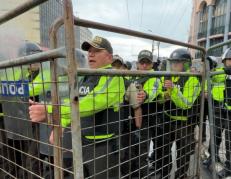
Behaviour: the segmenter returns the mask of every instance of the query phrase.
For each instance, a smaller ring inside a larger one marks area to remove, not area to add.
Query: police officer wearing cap
[[[128,115],[133,116],[133,120],[130,121],[129,128],[131,131],[131,144],[130,155],[132,159],[131,168],[131,177],[137,177],[141,178],[150,175],[148,171],[148,160],[147,162],[149,145],[151,139],[154,135],[156,118],[156,106],[157,100],[162,88],[161,84],[160,79],[155,77],[145,76],[143,77],[136,77],[131,80],[131,84],[126,93],[126,97],[129,101],[130,105],[133,109],[132,113]],[[138,70],[143,71],[153,71],[152,66],[153,68],[153,57],[151,52],[147,50],[141,50],[138,56],[138,60],[137,64]],[[139,108],[141,109],[139,112]],[[138,113],[136,112],[138,109]],[[130,91],[130,93],[127,92]],[[135,93],[135,95],[132,94]]]
[[[113,59],[112,66],[114,69],[123,69],[124,62],[122,58],[123,57],[121,57],[118,55],[113,55]]]
[[[124,66],[123,64],[124,68],[123,69],[127,70],[131,70],[132,68],[132,63],[129,61],[125,61]]]
[[[51,145],[47,145],[49,142],[50,134],[53,129],[53,126],[46,123],[40,123],[39,126],[40,131],[39,134],[40,140],[41,142],[39,146],[39,151],[40,159],[48,161],[50,163],[40,162],[40,174],[44,178],[48,179],[49,178],[54,178],[54,167],[50,165],[53,164],[54,160],[53,146]],[[67,128],[64,127],[63,130],[62,138],[61,147],[67,150],[63,150],[62,155],[63,168],[65,168],[69,170],[63,172],[64,178],[65,179],[69,179],[73,178],[73,176],[70,172],[72,169],[73,159],[72,152],[70,152],[72,148],[71,131],[69,127]],[[58,88],[59,100],[61,104],[68,100],[69,93],[67,69],[67,60],[65,59],[58,59],[57,63],[58,67],[57,73],[58,77],[58,81],[57,86]],[[76,60],[80,68],[86,68],[87,66],[87,60],[82,50],[78,49],[75,49]],[[51,90],[50,88],[45,90],[47,92],[40,96],[40,102],[43,103],[50,104],[51,100]],[[84,78],[79,76],[77,81],[80,81]]]
[[[163,121],[158,125],[163,126],[163,134],[158,134],[161,136],[157,147],[162,146],[162,155],[163,165],[161,173],[162,174],[162,178],[166,178],[170,177],[170,171],[172,167],[171,154],[171,148],[174,141],[176,141],[177,159],[176,157],[177,165],[177,169],[175,172],[175,178],[180,179],[186,178],[189,165],[190,156],[194,150],[194,128],[196,124],[197,116],[198,111],[199,113],[200,105],[199,98],[201,89],[199,80],[193,76],[176,76],[169,78],[163,78],[162,80],[164,88],[163,94],[165,103],[164,102],[164,106]],[[169,59],[170,65],[170,70],[174,72],[182,72],[189,71],[190,69],[192,57],[186,49],[177,49],[172,52]]]
[[[118,164],[120,159],[119,158],[118,137],[120,129],[119,121],[121,117],[120,112],[120,105],[123,101],[124,94],[125,92],[124,81],[122,77],[112,76],[113,77],[101,75],[103,76],[85,76],[79,84],[79,108],[81,120],[82,139],[83,151],[84,173],[84,177],[92,177],[97,179],[118,178],[119,174],[119,168]],[[110,43],[107,39],[97,36],[90,42],[84,42],[82,45],[82,49],[88,52],[88,62],[91,69],[111,69],[112,58],[113,50]],[[46,107],[49,113],[52,113],[52,107],[38,104],[35,104],[30,107],[30,117],[32,121],[37,122],[46,120]],[[70,107],[61,107],[61,122],[63,127],[71,125]],[[53,143],[53,131],[50,137],[50,142]],[[65,104],[70,105],[69,100],[67,99]]]

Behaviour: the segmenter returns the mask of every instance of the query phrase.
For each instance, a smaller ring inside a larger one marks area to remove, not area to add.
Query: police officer
[[[171,148],[174,141],[176,141],[177,155],[176,161],[177,163],[177,169],[175,173],[175,179],[184,178],[188,176],[186,174],[188,169],[190,156],[192,154],[194,146],[193,138],[194,136],[194,128],[196,124],[197,113],[199,112],[199,104],[198,99],[201,90],[199,81],[196,77],[190,76],[175,76],[177,77],[165,78],[164,81],[164,87],[165,91],[163,92],[165,100],[163,118],[163,124],[159,124],[163,126],[163,135],[160,141],[159,146],[163,146],[162,157],[164,166],[162,170],[162,178],[168,178],[170,173],[171,167]],[[172,52],[169,59],[171,71],[178,72],[190,71],[191,60],[191,56],[186,49],[177,49]]]
[[[148,161],[147,161],[150,141],[154,136],[156,121],[156,112],[157,106],[156,108],[157,98],[160,93],[162,88],[161,84],[160,79],[155,77],[145,76],[143,77],[137,77],[131,80],[131,84],[127,91],[126,96],[130,104],[133,109],[132,113],[129,115],[133,116],[133,120],[130,121],[130,126],[128,132],[131,132],[131,147],[130,151],[131,151],[130,157],[131,163],[131,177],[137,177],[141,178],[150,175],[148,168]],[[138,56],[138,60],[137,64],[138,70],[143,71],[153,71],[152,66],[153,68],[153,60],[152,53],[147,50],[141,50]],[[135,91],[135,97],[133,94]],[[141,109],[139,112],[139,107]]]
[[[221,134],[222,127],[226,129],[225,141],[226,149],[226,158],[227,160],[225,162],[224,169],[218,172],[218,174],[219,178],[223,178],[230,177],[231,175],[231,157],[230,138],[231,134],[230,130],[231,124],[230,122],[231,110],[230,96],[231,92],[231,83],[230,77],[231,73],[231,50],[229,47],[224,53],[222,56],[222,63],[224,64],[224,68],[221,68],[217,70],[224,71],[224,74],[215,75],[212,80],[212,92],[213,102],[216,98],[217,103],[218,102],[219,106],[215,105],[213,109],[213,112],[215,109],[215,132],[216,130],[215,137],[214,135],[215,139],[219,138],[219,131]],[[218,150],[219,149],[219,145],[214,147]],[[216,152],[216,159],[218,156],[218,152],[217,150]],[[217,83],[213,83],[215,79]],[[214,144],[217,145],[216,140]],[[220,140],[221,140],[221,136],[220,135]],[[217,109],[217,114],[216,112]]]
[[[92,177],[97,179],[118,178],[119,172],[119,168],[118,164],[119,160],[118,142],[119,128],[120,105],[123,101],[125,91],[124,86],[124,82],[122,77],[109,77],[101,75],[103,76],[85,76],[79,85],[80,103],[80,111],[82,134],[83,155],[84,167],[84,173],[85,177]],[[107,39],[97,36],[90,42],[84,42],[82,45],[82,49],[88,51],[88,61],[91,69],[111,69],[112,58],[113,50],[110,43]],[[34,104],[29,108],[30,112],[31,121],[38,122],[46,119],[45,105]],[[71,120],[70,115],[62,115],[62,124],[64,127],[70,125]],[[70,107],[61,107],[61,114],[70,114]],[[53,112],[50,110],[48,106],[48,112]],[[51,143],[53,137],[51,135]]]
[[[49,145],[48,146],[51,130],[52,132],[53,126],[46,123],[41,123],[39,124],[40,128],[40,139],[41,143],[39,148],[40,158],[49,162],[50,163],[41,162],[41,173],[43,177],[47,179],[50,178],[54,178],[54,167],[50,165],[53,163],[54,159],[53,147]],[[72,146],[71,141],[71,134],[70,127],[64,127],[67,125],[63,124],[64,129],[63,127],[62,148],[64,149],[62,153],[63,164],[63,168],[67,169],[68,170],[63,172],[64,178],[67,179],[73,178],[72,174],[69,171],[71,171],[72,167],[72,159],[73,161],[72,153],[67,150],[71,150]],[[67,60],[65,59],[59,59],[57,60],[58,68],[58,80],[59,82],[57,84],[58,88],[59,100],[63,105],[68,98],[69,94],[69,92],[67,70]],[[78,49],[75,49],[76,59],[78,64],[80,68],[84,68],[88,67],[87,62],[87,60],[82,50]],[[51,101],[51,89],[47,89],[47,92],[45,96],[43,95],[40,96],[40,102],[49,104]],[[79,76],[78,79],[79,83],[82,79],[83,81],[83,76]]]
[[[112,66],[114,69],[123,69],[124,64],[124,60],[122,59],[123,58],[118,55],[113,55],[113,59]]]
[[[34,64],[25,69],[24,67],[20,68],[11,69],[7,69],[7,74],[6,79],[7,81],[11,80],[15,81],[20,80],[25,80],[24,84],[28,82],[29,94],[24,93],[24,96],[9,96],[1,97],[7,101],[12,100],[15,102],[9,103],[3,102],[4,124],[7,131],[8,129],[7,137],[7,141],[8,147],[5,156],[7,156],[11,162],[6,162],[5,169],[15,176],[22,178],[27,177],[27,173],[24,169],[13,166],[13,163],[20,165],[29,170],[33,170],[32,167],[35,160],[34,157],[38,157],[36,150],[38,144],[27,138],[38,139],[37,131],[37,127],[27,120],[28,116],[26,112],[28,109],[27,105],[23,105],[28,101],[28,96],[34,100],[34,101],[38,101],[38,95],[43,92],[43,87],[41,83],[43,82],[42,76],[45,78],[46,74],[39,75],[39,64]],[[39,45],[28,41],[24,41],[20,47],[18,51],[18,56],[20,57],[33,54],[38,53],[42,51]],[[34,154],[29,163],[27,161],[29,155],[23,153],[32,154],[32,150]],[[13,112],[12,109],[16,109]]]
[[[125,61],[123,67],[123,69],[127,70],[131,70],[132,67],[132,63],[128,61]]]

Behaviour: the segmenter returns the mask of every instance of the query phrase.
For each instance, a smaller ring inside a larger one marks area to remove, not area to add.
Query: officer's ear
[[[112,64],[113,59],[113,55],[109,53],[108,54],[108,59]]]

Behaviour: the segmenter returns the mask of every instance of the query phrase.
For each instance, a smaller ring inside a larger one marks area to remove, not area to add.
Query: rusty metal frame
[[[13,59],[7,62],[0,63],[0,69],[20,65],[51,60],[51,65],[52,81],[54,81],[52,88],[55,92],[52,95],[52,104],[58,103],[57,94],[57,76],[55,59],[61,57],[66,57],[68,61],[68,73],[70,90],[72,125],[72,136],[74,171],[74,178],[83,179],[82,153],[81,142],[81,133],[79,113],[78,89],[78,85],[76,82],[76,77],[78,74],[113,75],[131,75],[142,76],[146,75],[151,76],[155,75],[158,76],[167,75],[165,76],[175,75],[179,76],[186,75],[202,76],[202,92],[200,117],[200,130],[202,126],[204,107],[204,92],[205,72],[196,74],[188,73],[151,72],[125,71],[88,70],[90,69],[78,69],[78,65],[75,61],[75,54],[74,31],[74,24],[76,25],[122,34],[151,40],[155,40],[160,42],[169,43],[186,47],[196,49],[202,52],[202,60],[204,61],[206,50],[202,47],[178,41],[163,37],[141,32],[119,27],[109,25],[77,18],[73,16],[73,9],[71,0],[63,0],[64,10],[64,15],[62,18],[58,18],[53,24],[50,33],[50,42],[52,48],[57,48],[57,41],[56,32],[64,23],[65,35],[65,53],[63,48],[55,49],[21,58]],[[4,15],[0,16],[0,25],[15,17],[48,0],[30,0]],[[58,127],[55,133],[56,145],[60,145],[59,132]],[[55,164],[61,164],[60,157],[60,151],[56,150],[59,159],[55,159]],[[62,174],[57,170],[55,170],[55,178],[61,178]],[[56,115],[60,112],[56,109],[53,115],[53,120],[60,117]],[[197,166],[197,175],[199,178],[199,162]],[[202,134],[201,129],[200,131],[200,140]],[[198,163],[200,158],[198,154]],[[199,149],[201,141],[199,141]]]
[[[39,62],[43,62],[51,60],[54,58],[61,58],[66,56],[65,53],[64,49],[63,47],[55,49],[51,50],[50,50],[43,52],[35,54],[22,57],[13,59],[8,59],[10,60],[0,62],[0,69],[11,67],[13,67],[23,65]]]
[[[81,131],[80,118],[79,111],[78,84],[75,79],[78,79],[77,71],[78,65],[76,62],[75,57],[75,42],[74,23],[74,19],[72,1],[70,0],[64,0],[64,24],[65,38],[66,56],[68,63],[68,74],[70,93],[71,118],[72,123],[71,127],[72,135],[72,142],[73,158],[73,162],[74,178],[79,179],[83,179],[84,177],[83,169],[82,152],[82,142]]]
[[[204,108],[204,98],[205,74],[205,70],[201,73],[194,74],[190,73],[186,73],[158,72],[148,72],[130,71],[114,70],[116,71],[110,70],[111,71],[106,70],[78,69],[76,70],[74,74],[96,75],[108,75],[112,76],[115,75],[119,75],[126,76],[124,75],[139,76],[151,76],[155,75],[158,76],[167,75],[165,76],[177,75],[181,76],[188,75],[202,76],[202,94],[201,98],[200,121],[200,127],[198,146],[197,167],[197,175],[199,178],[200,174],[200,153],[201,149],[200,149],[202,142],[202,135]],[[155,40],[157,41],[169,43],[182,46],[199,50],[202,52],[202,61],[204,61],[206,50],[202,47],[198,46],[166,38],[159,36],[153,35],[132,30],[124,28],[118,27],[113,26],[100,23],[81,19],[74,17],[74,24],[77,25],[90,28],[112,32],[143,38],[151,40]],[[53,43],[54,41],[57,45],[57,32],[59,28],[63,25],[65,20],[61,17],[55,20],[50,29],[50,37],[53,38]],[[75,170],[78,170],[79,172],[78,173],[74,172],[76,176],[80,172],[79,169],[82,170],[80,163],[77,165],[81,168]],[[74,99],[78,99],[77,96],[73,96],[70,100],[74,101]],[[80,138],[80,142],[75,145],[80,147],[81,143],[81,139]],[[205,68],[205,63],[203,68],[204,70]],[[76,117],[73,114],[72,117]],[[74,157],[78,158],[82,156],[77,157],[78,156]],[[73,153],[74,151],[74,146],[73,148]],[[76,139],[75,141],[72,142],[76,142]],[[79,120],[78,118],[77,121]]]
[[[212,96],[211,92],[209,93],[208,94],[208,104],[209,112],[208,119],[209,117],[210,126],[213,126],[211,127],[210,128],[210,134],[211,146],[212,166],[214,170],[213,169],[212,174],[214,179],[217,177],[215,167],[216,169],[215,165],[216,161],[215,160],[215,147],[214,149],[215,143],[214,134],[214,129],[215,123],[213,113],[212,111],[213,107],[212,100]],[[209,62],[210,61],[206,60],[206,72],[207,88],[208,91],[211,91],[211,87],[212,85],[211,80],[211,76],[217,75],[220,74],[224,74],[224,72],[220,71],[215,72],[211,72],[209,66]],[[212,46],[207,49],[207,54],[212,50],[217,48],[226,46],[227,45],[231,44],[231,40],[228,40],[228,41],[217,44]],[[207,55],[206,58],[207,60]]]

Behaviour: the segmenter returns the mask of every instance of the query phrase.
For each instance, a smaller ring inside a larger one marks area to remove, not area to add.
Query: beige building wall
[[[14,31],[22,36],[21,38],[25,40],[29,40],[35,42],[40,43],[40,26],[39,11],[39,7],[37,7],[25,13],[0,26],[0,28],[9,29],[10,31]],[[5,13],[19,5],[26,1],[27,0],[0,0],[0,15]]]

